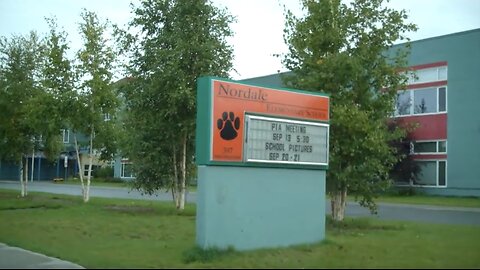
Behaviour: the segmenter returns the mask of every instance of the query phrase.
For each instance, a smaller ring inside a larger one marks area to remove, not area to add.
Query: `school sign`
[[[325,171],[328,167],[329,97],[322,94],[296,90],[272,88],[245,84],[218,78],[205,77],[198,80],[197,97],[197,118],[196,161],[198,165],[197,232],[197,244],[203,248],[213,247],[224,248],[232,246],[240,250],[316,242],[322,240],[325,234]]]

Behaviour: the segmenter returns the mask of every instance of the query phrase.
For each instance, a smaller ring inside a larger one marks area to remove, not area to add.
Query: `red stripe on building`
[[[447,155],[445,154],[415,154],[413,155],[412,155],[415,160],[430,160],[447,159]]]
[[[409,67],[410,70],[418,70],[430,68],[436,67],[447,66],[447,62],[445,61],[440,61],[442,62],[437,62],[433,63],[425,64],[414,66]]]
[[[440,61],[442,62],[437,62],[426,64],[419,65],[406,67],[407,68],[402,68],[398,69],[399,72],[410,71],[414,71],[424,69],[447,66],[447,61]]]
[[[442,80],[444,81],[439,81],[424,83],[415,84],[411,84],[407,86],[407,89],[418,89],[432,87],[446,86],[447,84],[447,80]]]
[[[411,135],[411,139],[415,141],[420,140],[447,140],[447,116],[446,112],[441,114],[423,115],[402,117],[396,118],[400,125],[405,125],[411,123],[418,123],[418,127],[413,131]]]

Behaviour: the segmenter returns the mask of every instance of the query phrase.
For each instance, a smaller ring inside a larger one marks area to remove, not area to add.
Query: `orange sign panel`
[[[212,113],[213,120],[211,161],[224,161],[239,162],[243,161],[244,121],[245,113],[254,113],[280,117],[295,118],[304,120],[325,121],[329,121],[329,97],[322,96],[254,86],[231,82],[212,80],[212,102],[213,106]]]

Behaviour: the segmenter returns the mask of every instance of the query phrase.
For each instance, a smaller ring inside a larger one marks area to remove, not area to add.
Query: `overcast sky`
[[[280,60],[272,55],[286,52],[287,48],[283,41],[283,32],[284,24],[283,5],[300,15],[300,0],[212,0],[216,6],[228,8],[229,12],[237,18],[237,22],[231,26],[236,35],[230,41],[234,48],[235,57],[234,66],[238,73],[230,74],[235,79],[242,79],[266,75],[285,70],[282,66]],[[82,7],[94,11],[103,19],[107,19],[122,26],[131,19],[130,10],[130,0],[0,0],[0,35],[9,37],[13,34],[26,34],[31,30],[35,30],[40,33],[44,33],[48,30],[44,17],[56,16],[59,24],[68,32],[72,48],[79,49],[79,37],[77,24],[80,20],[80,14]],[[463,31],[480,28],[480,0],[393,0],[387,5],[393,8],[407,10],[409,17],[409,21],[416,23],[419,27],[418,31],[409,35],[412,40],[416,40]],[[137,4],[138,0],[132,0]]]

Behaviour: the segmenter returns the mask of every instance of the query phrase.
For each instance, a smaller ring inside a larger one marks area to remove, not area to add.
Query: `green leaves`
[[[94,13],[85,11],[82,15],[84,21],[79,28],[83,31],[85,44],[79,55],[79,65],[75,65],[75,61],[68,58],[68,49],[67,34],[59,28],[54,18],[45,19],[50,28],[46,37],[41,38],[34,32],[27,36],[13,36],[9,39],[2,37],[0,41],[0,108],[4,117],[0,118],[0,158],[17,161],[25,154],[30,154],[33,148],[44,151],[48,158],[54,159],[64,149],[60,134],[62,129],[71,129],[88,133],[94,125],[93,120],[99,126],[103,126],[103,112],[113,113],[118,103],[114,92],[111,86],[113,63],[114,58],[113,51],[107,44],[107,39],[103,36],[107,25],[101,23]],[[99,128],[96,133],[101,134],[103,129]],[[115,141],[110,139],[109,146]]]
[[[198,77],[207,75],[225,77],[232,68],[232,47],[227,44],[226,39],[232,32],[229,25],[234,19],[225,11],[212,6],[209,1],[201,0],[188,1],[184,0],[146,0],[133,8],[134,17],[130,24],[131,28],[141,30],[136,35],[122,30],[117,31],[124,47],[129,49],[128,55],[133,56],[126,69],[133,79],[122,89],[127,104],[125,124],[127,138],[124,152],[133,161],[136,169],[138,187],[142,187],[149,192],[153,192],[161,187],[170,187],[170,180],[179,177],[181,169],[183,136],[187,136],[186,164],[190,173],[193,169],[193,159],[196,110],[196,81]]]
[[[303,0],[303,4],[306,16],[298,19],[288,12],[284,38],[289,47],[289,52],[282,61],[295,75],[286,78],[286,82],[292,87],[314,91],[322,91],[331,94],[330,164],[327,179],[327,185],[331,193],[343,192],[347,190],[363,197],[361,203],[375,211],[374,196],[389,185],[389,171],[398,160],[395,149],[390,147],[389,142],[405,136],[405,132],[400,129],[388,130],[387,121],[392,114],[397,90],[405,86],[405,76],[397,72],[406,65],[405,52],[392,56],[386,53],[393,43],[403,39],[403,33],[416,30],[416,25],[404,23],[406,16],[405,11],[397,11],[382,7],[382,0],[357,0],[347,5],[338,0],[323,1]]]
[[[98,17],[96,13],[85,10],[81,13],[82,21],[79,28],[83,39],[83,48],[76,54],[80,64],[76,66],[77,75],[81,80],[79,87],[81,91],[76,95],[77,113],[70,118],[71,124],[76,130],[88,134],[94,138],[94,148],[101,150],[101,158],[105,160],[112,159],[117,148],[116,143],[116,134],[115,127],[116,121],[105,121],[105,114],[111,115],[113,119],[119,105],[119,101],[112,81],[115,62],[115,58],[113,46],[107,38],[107,32],[110,26],[108,21],[102,22]]]
[[[9,39],[2,37],[0,41],[0,110],[2,113],[0,120],[0,158],[12,161],[17,162],[21,159],[24,153],[31,152],[34,142],[33,138],[40,137],[41,133],[36,128],[35,121],[31,121],[32,113],[31,109],[36,99],[40,92],[40,87],[38,80],[40,73],[40,63],[43,47],[42,42],[34,31],[27,36],[13,36]]]

